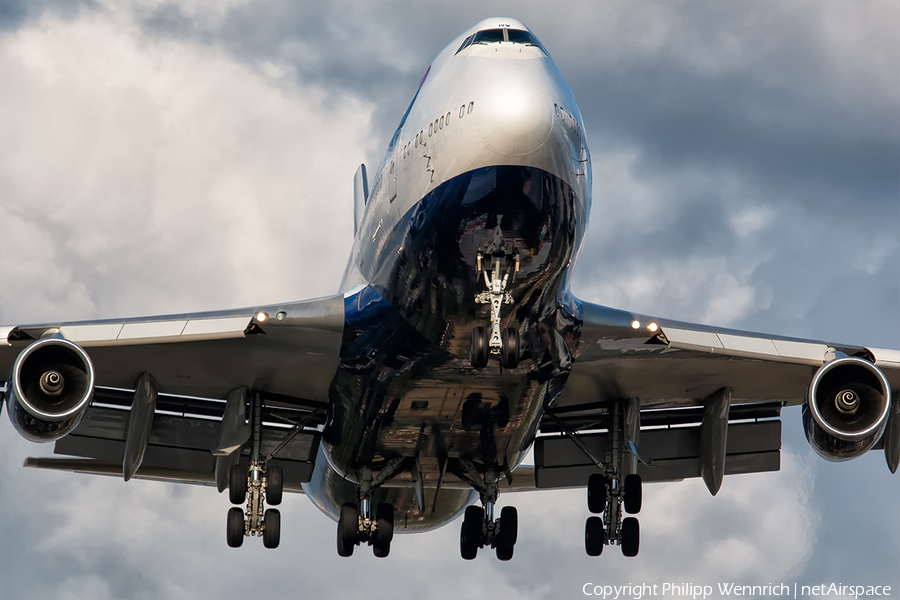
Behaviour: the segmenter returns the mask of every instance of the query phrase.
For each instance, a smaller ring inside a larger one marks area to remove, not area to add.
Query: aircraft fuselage
[[[518,21],[490,19],[477,25],[452,42],[431,64],[374,177],[342,283],[346,305],[341,364],[330,391],[332,411],[313,479],[304,489],[321,510],[337,518],[342,502],[355,502],[360,468],[377,469],[394,456],[413,459],[426,489],[426,511],[418,511],[411,471],[400,474],[373,495],[374,503],[393,503],[399,530],[425,530],[450,522],[471,500],[473,490],[448,476],[435,502],[435,487],[448,458],[466,458],[481,467],[501,472],[514,469],[532,444],[542,410],[562,391],[577,338],[556,333],[565,329],[568,277],[582,242],[590,208],[590,163],[580,113],[568,85],[545,50],[538,45],[507,41],[472,45],[456,51],[471,34],[483,29],[526,29]],[[520,263],[506,290],[515,301],[503,308],[502,327],[517,328],[521,337],[521,360],[515,369],[502,369],[497,360],[478,370],[471,367],[468,348],[474,326],[489,326],[490,308],[474,299],[487,285],[476,269],[477,254],[499,249],[515,252]]]

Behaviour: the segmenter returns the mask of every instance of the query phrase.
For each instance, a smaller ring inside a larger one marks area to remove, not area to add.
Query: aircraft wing
[[[535,451],[537,488],[583,486],[595,466],[571,438],[576,436],[595,456],[604,457],[608,449],[611,408],[616,401],[636,397],[640,408],[640,452],[650,465],[638,463],[637,471],[645,481],[677,480],[701,476],[702,430],[711,400],[727,392],[727,442],[724,474],[779,470],[781,435],[780,412],[783,406],[803,404],[813,376],[827,361],[843,356],[859,357],[876,366],[883,373],[895,397],[900,395],[900,351],[760,334],[674,321],[613,309],[576,300],[568,305],[570,326],[559,336],[580,339],[576,355],[562,358],[572,361],[567,385],[543,419]],[[894,401],[887,429],[900,427],[900,401]]]
[[[277,454],[289,482],[308,481],[318,448],[319,432],[312,429],[323,422],[329,387],[339,363],[344,320],[344,296],[339,295],[300,302],[225,311],[150,317],[3,327],[0,331],[0,381],[8,379],[17,355],[37,340],[57,335],[75,343],[87,353],[94,370],[94,395],[76,429],[56,442],[54,453],[78,458],[30,458],[25,466],[123,476],[123,465],[138,456],[137,469],[125,477],[169,480],[225,487],[228,467],[246,459],[233,451],[250,435],[243,428],[245,407],[251,403],[246,390],[258,391],[262,410],[262,452],[271,452],[292,432],[294,436]],[[148,373],[157,389],[155,404],[149,414],[137,415],[135,391]],[[131,422],[149,418],[146,441],[139,452],[126,449],[130,428],[141,427]]]
[[[85,349],[94,367],[96,386],[133,389],[139,376],[147,371],[155,378],[162,393],[224,399],[232,389],[244,387],[297,397],[316,402],[327,402],[328,387],[338,364],[344,317],[344,295],[286,304],[223,311],[136,318],[0,327],[0,381],[6,378],[18,353],[31,342],[56,332]],[[260,323],[256,317],[261,312],[268,317]]]

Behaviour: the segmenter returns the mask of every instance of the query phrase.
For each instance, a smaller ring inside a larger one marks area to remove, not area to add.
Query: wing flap
[[[226,406],[226,401],[209,399],[159,395],[147,445],[141,465],[146,478],[172,479],[171,477],[151,476],[146,473],[183,472],[203,475],[203,480],[215,477],[216,455],[222,434],[222,420]],[[55,443],[54,454],[93,460],[91,468],[100,465],[116,465],[115,472],[122,477],[130,410],[133,394],[130,390],[97,388],[94,401],[75,430]],[[282,466],[286,480],[298,484],[309,481],[312,475],[321,435],[318,429],[322,419],[316,418],[307,422],[307,427],[296,433],[285,445],[281,444],[292,431],[293,424],[314,410],[312,406],[304,407],[301,402],[279,397],[263,407],[260,449],[264,456],[277,451],[271,463]],[[249,463],[249,450],[238,459]],[[102,466],[103,474],[109,474],[110,468]]]
[[[675,481],[700,476],[700,426],[641,429],[640,440],[641,451],[653,458],[650,465],[639,464],[638,472],[646,482]],[[728,430],[725,466],[725,475],[760,472],[775,471],[780,469],[781,420],[730,424]],[[587,456],[566,436],[541,436],[535,442],[535,480],[538,489],[584,487],[589,476],[599,471]],[[578,434],[579,438],[595,456],[605,456],[609,442],[608,432]]]
[[[30,457],[24,462],[24,467],[49,470],[121,477],[121,464],[91,459]],[[177,483],[184,483],[209,486],[216,486],[215,477],[213,473],[154,467],[141,466],[132,478],[139,479]],[[295,493],[303,493],[302,486],[294,480],[290,480],[286,477],[284,483],[284,491]]]

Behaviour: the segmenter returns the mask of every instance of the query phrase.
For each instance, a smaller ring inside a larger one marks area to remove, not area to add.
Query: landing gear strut
[[[359,471],[360,481],[358,488],[358,503],[346,503],[342,504],[337,533],[337,551],[342,558],[351,556],[356,545],[366,543],[372,547],[375,557],[382,558],[389,556],[394,527],[394,509],[391,504],[383,503],[379,505],[373,516],[372,509],[372,492],[398,472],[403,461],[400,457],[390,460],[375,478],[370,467],[365,467]]]
[[[467,506],[461,527],[460,538],[460,551],[462,559],[471,560],[475,558],[480,548],[489,547],[495,549],[499,560],[507,561],[512,558],[517,537],[518,520],[516,508],[511,506],[503,507],[499,519],[494,519],[493,512],[498,494],[498,472],[489,469],[481,476],[470,461],[460,458],[460,463],[470,484],[479,492],[482,506]]]
[[[261,437],[261,405],[259,397],[253,399],[251,438],[251,457],[249,469],[239,464],[232,467],[229,474],[229,499],[234,504],[241,504],[247,502],[245,519],[243,510],[236,506],[228,511],[226,539],[229,546],[235,548],[241,546],[245,536],[262,536],[265,548],[276,548],[280,542],[280,512],[276,509],[265,509],[265,503],[274,506],[281,503],[283,492],[283,471],[278,465],[268,465],[268,457],[261,457],[260,449]]]
[[[635,557],[639,552],[640,530],[639,523],[636,517],[623,517],[623,513],[636,514],[640,512],[642,501],[642,478],[636,473],[638,460],[642,460],[636,445],[640,430],[640,406],[637,398],[628,398],[612,405],[610,414],[608,451],[602,461],[592,453],[584,443],[557,418],[553,417],[560,429],[601,471],[590,476],[587,485],[587,502],[589,511],[597,515],[588,518],[585,524],[585,551],[590,556],[600,556],[605,545],[620,545],[623,554],[628,557]]]
[[[629,398],[624,404],[626,414],[624,426],[622,422],[622,403],[613,404],[610,427],[610,442],[605,463],[597,465],[604,469],[604,473],[592,474],[588,480],[587,493],[588,509],[595,514],[603,513],[603,518],[595,516],[588,518],[585,525],[585,551],[590,556],[600,556],[604,545],[620,544],[623,555],[630,557],[637,556],[639,549],[640,531],[638,519],[634,517],[623,517],[621,513],[636,514],[641,510],[642,498],[642,484],[640,476],[635,473],[636,467],[635,455],[628,453],[629,447],[623,439],[633,441],[639,433],[639,405],[636,399]],[[587,452],[595,464],[600,462]]]
[[[494,240],[491,245],[493,249],[486,254],[479,249],[476,260],[476,276],[483,276],[487,290],[476,295],[474,302],[491,305],[490,328],[480,327],[473,328],[470,350],[470,357],[473,368],[484,368],[490,355],[497,356],[504,368],[513,369],[519,364],[519,331],[514,328],[501,329],[501,309],[504,304],[512,304],[514,299],[506,290],[511,276],[514,281],[519,269],[519,255],[517,251],[503,245],[499,229],[495,231]],[[487,269],[485,263],[490,260],[490,270]]]

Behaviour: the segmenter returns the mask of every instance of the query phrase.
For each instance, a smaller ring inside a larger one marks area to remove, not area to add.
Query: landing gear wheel
[[[508,561],[512,558],[514,551],[514,546],[505,546],[497,545],[496,550],[497,558],[501,561]]]
[[[283,495],[283,471],[280,466],[268,466],[266,474],[267,479],[266,496],[266,501],[269,505],[276,506],[281,503]]]
[[[607,499],[607,479],[603,474],[595,473],[589,477],[587,489],[587,499],[589,511],[595,514],[603,513],[606,507]]]
[[[508,506],[502,509],[500,519],[498,536],[496,544],[496,550],[498,559],[502,561],[507,561],[512,558],[514,550],[514,546],[517,540],[517,527],[518,521],[516,507]]]
[[[517,329],[513,328],[507,328],[503,330],[501,337],[502,345],[501,359],[503,367],[509,369],[513,369],[517,367],[519,360],[519,333]]]
[[[394,514],[393,505],[387,503],[383,503],[378,506],[376,517],[376,526],[374,542],[376,547],[388,548],[393,538],[394,522]]]
[[[473,368],[482,368],[486,366],[488,361],[489,347],[489,341],[488,332],[485,327],[476,327],[472,329],[470,345],[470,360]]]
[[[601,517],[593,516],[586,519],[585,532],[585,548],[587,555],[595,557],[601,555],[605,544],[605,533],[603,523]]]
[[[247,468],[242,465],[234,465],[229,472],[229,499],[232,504],[242,504],[245,502],[247,493]]]
[[[636,514],[640,512],[642,503],[642,486],[641,477],[636,474],[629,474],[624,479],[624,507],[626,512],[630,514]]]
[[[633,517],[628,517],[622,520],[622,552],[624,556],[629,557],[637,556],[639,549],[640,532],[639,523],[637,519]]]
[[[357,506],[352,503],[346,503],[342,505],[341,510],[337,533],[337,548],[339,556],[344,557],[348,557],[352,555],[355,546],[358,539],[359,515]]]
[[[264,520],[263,543],[265,548],[273,549],[278,547],[280,540],[280,527],[281,523],[279,510],[275,509],[267,509],[264,514]]]
[[[373,547],[373,553],[376,558],[385,558],[389,555],[390,549],[390,543],[383,546],[376,544]]]
[[[241,546],[244,540],[245,523],[243,510],[237,507],[233,507],[228,511],[227,520],[227,543],[229,547],[236,548]]]
[[[460,545],[462,558],[466,560],[471,560],[476,557],[478,549],[482,543],[482,529],[484,514],[483,508],[473,505],[467,507],[461,529]]]
[[[460,535],[460,551],[461,557],[465,560],[472,560],[477,557],[478,546],[469,542],[466,538],[466,532],[465,523],[462,524]]]

